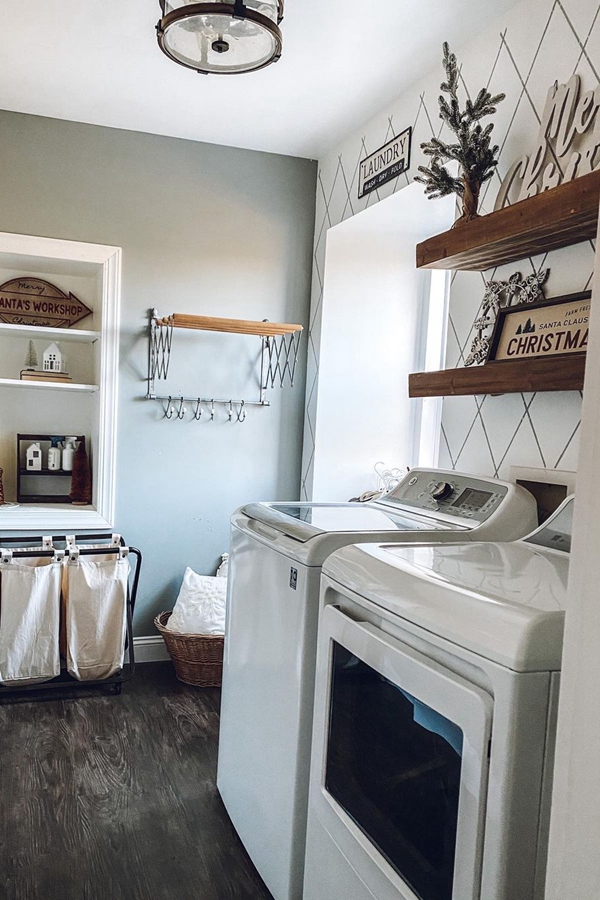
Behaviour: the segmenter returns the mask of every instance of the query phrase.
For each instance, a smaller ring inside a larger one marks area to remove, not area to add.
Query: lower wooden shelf
[[[409,394],[410,398],[427,397],[514,393],[540,391],[547,392],[581,390],[584,382],[585,354],[570,355],[491,362],[481,366],[468,367],[409,374]]]

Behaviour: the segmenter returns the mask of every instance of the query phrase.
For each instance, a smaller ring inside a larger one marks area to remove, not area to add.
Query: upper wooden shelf
[[[583,389],[585,365],[585,354],[574,354],[563,356],[555,356],[491,362],[485,365],[411,374],[409,378],[409,398],[514,393],[540,391],[567,391]]]
[[[433,237],[417,245],[417,268],[454,269],[480,271],[596,237],[600,196],[600,169],[572,181],[476,219]]]
[[[304,329],[301,325],[225,318],[209,317],[175,313],[169,316],[156,319],[156,324],[160,326],[170,326],[191,329],[262,336],[276,336],[295,333]]]

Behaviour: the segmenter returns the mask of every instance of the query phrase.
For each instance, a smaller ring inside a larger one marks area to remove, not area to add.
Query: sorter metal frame
[[[83,682],[74,678],[64,669],[53,679],[38,684],[20,685],[0,685],[0,705],[11,700],[9,695],[38,692],[50,692],[46,697],[51,698],[53,690],[97,688],[101,687],[116,695],[121,693],[122,684],[131,679],[135,670],[135,663],[133,633],[133,618],[142,560],[142,552],[137,548],[128,546],[121,536],[119,544],[114,545],[110,543],[100,549],[80,546],[90,542],[112,541],[114,535],[105,533],[89,534],[74,535],[80,556],[119,553],[123,547],[127,546],[129,554],[133,555],[136,560],[129,578],[126,602],[126,648],[128,659],[122,670],[109,678]],[[65,555],[68,555],[67,536],[43,536],[0,537],[0,548],[6,545],[27,545],[27,549],[13,550],[13,559],[37,557],[53,558],[58,544],[64,544]],[[44,549],[44,541],[52,540],[52,548]],[[29,546],[39,543],[40,548]]]

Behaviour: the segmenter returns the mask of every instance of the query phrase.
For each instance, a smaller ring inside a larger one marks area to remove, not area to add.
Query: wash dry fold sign
[[[71,292],[67,294],[53,284],[41,279],[23,276],[6,282],[0,286],[0,322],[12,324],[46,326],[68,328],[93,312]]]
[[[400,134],[364,160],[360,162],[359,173],[358,195],[359,199],[408,170],[410,163],[411,135],[412,130],[410,126]]]

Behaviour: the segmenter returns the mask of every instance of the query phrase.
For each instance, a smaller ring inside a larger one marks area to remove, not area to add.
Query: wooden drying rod
[[[254,335],[264,337],[277,336],[295,333],[303,330],[303,326],[296,324],[288,324],[227,318],[209,317],[175,313],[169,316],[155,319],[156,325],[161,326],[209,331]]]

